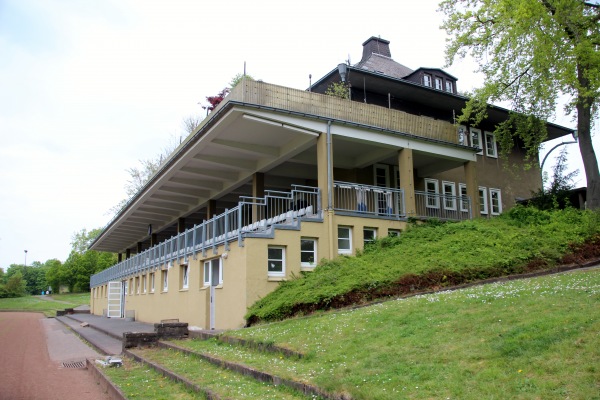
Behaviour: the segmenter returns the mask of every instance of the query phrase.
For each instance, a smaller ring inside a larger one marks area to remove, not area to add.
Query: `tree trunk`
[[[577,124],[579,147],[583,162],[587,180],[586,207],[589,209],[600,209],[600,174],[597,159],[595,154],[591,137],[591,107],[593,103],[593,99],[580,94],[577,103]],[[587,88],[588,81],[583,72],[584,68],[578,67],[578,78],[581,85],[580,93]]]

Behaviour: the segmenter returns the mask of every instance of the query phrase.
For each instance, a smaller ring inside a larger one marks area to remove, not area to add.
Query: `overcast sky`
[[[389,40],[393,59],[409,67],[444,67],[445,34],[438,29],[443,16],[436,12],[438,1],[375,2],[355,1],[335,2],[306,0],[302,2],[269,1],[243,1],[57,0],[0,0],[0,267],[24,263],[27,249],[27,263],[55,258],[64,261],[70,252],[72,235],[84,228],[89,230],[105,226],[110,219],[107,211],[125,197],[124,185],[129,176],[126,170],[137,165],[138,160],[154,157],[174,138],[183,134],[182,120],[189,115],[205,115],[198,103],[222,90],[247,62],[247,73],[266,82],[302,89],[308,88],[310,73],[313,82],[348,58],[353,64],[361,59],[363,42],[373,35]],[[445,69],[458,78],[458,90],[469,90],[480,81],[473,72],[474,66],[463,62]],[[579,186],[586,185],[576,146],[571,146],[570,157],[575,168],[582,170]],[[556,121],[570,127],[575,126],[568,118]]]

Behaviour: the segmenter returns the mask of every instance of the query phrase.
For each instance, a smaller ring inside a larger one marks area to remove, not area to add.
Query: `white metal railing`
[[[334,197],[335,201],[334,210],[355,214],[364,215],[373,215],[382,217],[399,219],[405,216],[404,197],[403,189],[388,188],[337,181],[334,184]]]
[[[424,218],[435,218],[443,220],[467,220],[472,218],[471,203],[471,199],[467,196],[453,196],[429,192],[415,191],[416,216]]]
[[[172,237],[103,271],[90,277],[90,287],[94,287],[108,282],[120,280],[156,269],[161,265],[167,265],[176,260],[182,260],[185,264],[190,257],[196,257],[200,252],[205,256],[207,250],[212,250],[216,253],[217,246],[223,245],[229,250],[229,243],[237,240],[239,246],[243,246],[243,237],[252,234],[263,234],[275,225],[294,224],[300,219],[321,218],[320,207],[321,201],[319,188],[293,185],[291,192],[266,191],[263,198],[242,197],[237,206]]]

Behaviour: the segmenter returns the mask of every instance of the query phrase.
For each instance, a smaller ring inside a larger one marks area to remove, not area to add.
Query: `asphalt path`
[[[59,322],[45,317],[41,313],[0,312],[0,400],[30,400],[45,399],[76,400],[104,400],[109,398],[87,370],[67,367],[82,361],[99,357],[97,353],[86,345]]]

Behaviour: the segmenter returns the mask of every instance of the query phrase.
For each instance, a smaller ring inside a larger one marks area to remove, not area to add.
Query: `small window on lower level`
[[[364,228],[363,231],[363,236],[364,244],[365,246],[372,243],[376,240],[377,234],[377,230],[374,228]]]
[[[301,247],[300,252],[301,260],[301,266],[308,267],[312,267],[316,266],[317,256],[317,240],[310,238],[301,238]]]
[[[488,213],[488,205],[487,188],[483,187],[479,187],[479,192],[480,210],[480,214],[485,215],[489,214]]]
[[[153,272],[149,274],[149,278],[150,282],[149,281],[150,292],[153,293],[154,293],[155,289],[155,273]]]
[[[189,287],[189,266],[185,264],[180,266],[181,282],[181,289],[188,289]]]
[[[338,228],[338,254],[352,254],[352,231],[350,227],[340,226]]]
[[[285,248],[281,246],[268,246],[268,268],[267,268],[269,276],[285,276]]]
[[[494,215],[498,215],[502,213],[502,208],[501,193],[500,189],[495,189],[489,188],[490,194],[490,198],[491,214]]]
[[[162,284],[163,282],[162,288],[163,292],[167,292],[168,290],[168,270],[163,270],[162,273]]]
[[[460,183],[459,182],[460,196],[460,208],[461,212],[468,212],[469,210],[469,204],[466,184]]]

